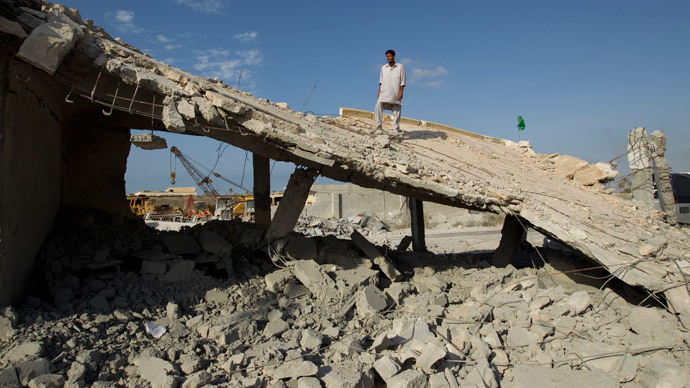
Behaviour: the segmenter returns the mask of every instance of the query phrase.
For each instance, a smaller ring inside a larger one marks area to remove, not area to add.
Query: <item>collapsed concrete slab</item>
[[[7,64],[9,84],[2,91],[10,89],[18,99],[2,102],[13,105],[1,112],[10,112],[26,96],[44,94],[56,116],[54,127],[65,131],[63,123],[79,122],[82,128],[103,128],[102,132],[129,128],[176,132],[211,137],[275,160],[292,162],[333,179],[428,201],[475,210],[516,215],[543,234],[587,256],[624,282],[666,295],[678,313],[684,314],[690,311],[688,296],[676,291],[685,288],[686,279],[676,263],[690,260],[686,247],[690,241],[687,230],[672,227],[663,222],[663,215],[645,204],[632,203],[603,193],[597,182],[589,186],[562,177],[554,156],[540,154],[514,143],[423,120],[406,119],[402,121],[405,140],[381,146],[372,134],[374,124],[369,113],[343,108],[339,118],[319,118],[290,110],[269,101],[229,87],[217,81],[196,76],[155,60],[133,47],[110,37],[103,29],[81,19],[73,11],[42,1],[42,10],[19,9],[15,20],[23,20],[29,36],[22,41],[21,33],[6,27],[0,34],[7,43],[8,58],[16,55],[25,62]],[[17,229],[10,218],[3,215],[1,255],[13,258],[0,263],[0,272],[26,280],[30,265],[19,265],[18,261],[32,262],[32,256],[15,259],[14,253],[22,251],[10,243],[5,233]],[[45,163],[40,172],[52,177],[51,190],[63,193],[59,156],[55,162]],[[50,86],[20,82],[31,77],[33,71],[51,74]],[[9,195],[3,199],[9,209],[24,209],[21,195]],[[4,304],[21,294],[14,287],[23,281],[13,281],[1,292],[12,296],[1,298]],[[38,246],[48,231],[41,231],[26,237],[28,245]],[[22,176],[11,163],[3,159],[3,170],[8,177]],[[36,17],[35,12],[50,13],[53,8],[64,13],[59,17]],[[640,247],[647,244],[660,247],[651,254],[642,255]],[[87,160],[79,163],[86,176],[93,163]],[[60,203],[51,203],[47,213],[54,216]],[[26,182],[38,190],[46,179]],[[60,52],[45,51],[53,43],[59,43]],[[107,121],[101,112],[104,106],[110,111]],[[68,197],[77,197],[81,191],[75,189]],[[6,116],[12,123],[17,123],[16,118]],[[116,165],[114,158],[106,163]],[[66,142],[77,141],[68,136]],[[126,152],[120,158],[126,162]],[[17,130],[16,134],[30,136]]]

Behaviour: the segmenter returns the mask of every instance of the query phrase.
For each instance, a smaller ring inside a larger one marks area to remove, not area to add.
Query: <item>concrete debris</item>
[[[24,30],[18,22],[12,21],[0,16],[0,31],[12,35],[16,36],[18,38],[23,39],[28,36]]]
[[[572,381],[593,386],[683,386],[690,357],[683,347],[689,338],[675,315],[654,305],[637,306],[620,297],[622,290],[609,283],[603,291],[562,276],[546,276],[555,267],[530,268],[535,255],[502,268],[490,266],[491,252],[452,254],[445,252],[420,254],[395,248],[397,240],[382,248],[369,243],[376,235],[361,228],[352,229],[347,235],[362,236],[364,243],[331,235],[313,236],[287,235],[280,263],[271,260],[254,237],[264,230],[252,224],[210,222],[174,233],[149,230],[137,222],[114,222],[112,217],[92,212],[60,219],[39,256],[52,270],[55,294],[44,299],[59,302],[56,306],[32,296],[16,309],[4,309],[0,315],[0,381],[5,386],[21,385],[81,387],[92,386],[181,386],[372,387],[378,384],[397,387],[506,387],[567,385]],[[398,275],[388,277],[386,268],[365,254],[372,247],[394,265]],[[122,267],[87,271],[84,262],[119,259]],[[244,258],[232,261],[237,277],[227,277],[223,267],[216,266],[220,256]],[[156,340],[146,333],[145,322],[167,327],[166,333]],[[546,247],[539,248],[553,266],[566,252]],[[664,245],[649,238],[646,242],[655,247]],[[311,220],[319,226],[328,220]]]
[[[186,127],[182,117],[178,111],[174,98],[167,98],[163,103],[164,105],[162,117],[162,121],[166,128],[170,131],[176,133],[182,133],[186,131]]]
[[[35,28],[24,41],[17,54],[18,57],[49,74],[53,75],[61,64],[64,58],[73,49],[78,37],[78,32],[69,24],[55,20],[51,22],[42,24]]]

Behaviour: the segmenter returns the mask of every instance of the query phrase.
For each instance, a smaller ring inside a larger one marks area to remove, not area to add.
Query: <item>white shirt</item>
[[[399,63],[394,63],[396,64],[392,67],[388,64],[382,66],[380,74],[380,88],[379,101],[383,102],[400,104],[401,103],[398,97],[401,87],[406,85],[406,80],[405,71],[403,65]]]

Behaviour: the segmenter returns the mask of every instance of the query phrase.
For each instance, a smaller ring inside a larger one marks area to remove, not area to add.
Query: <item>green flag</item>
[[[518,116],[518,124],[517,126],[519,131],[521,131],[525,129],[525,124],[524,119],[520,116]]]

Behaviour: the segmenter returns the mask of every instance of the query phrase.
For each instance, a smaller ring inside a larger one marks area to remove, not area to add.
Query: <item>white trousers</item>
[[[375,107],[375,117],[377,125],[382,125],[383,115],[383,110],[388,110],[392,111],[393,121],[393,126],[394,134],[397,135],[400,128],[401,104],[381,102],[382,101],[378,100]]]

